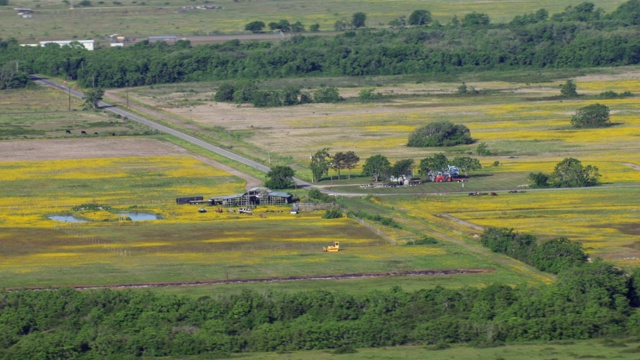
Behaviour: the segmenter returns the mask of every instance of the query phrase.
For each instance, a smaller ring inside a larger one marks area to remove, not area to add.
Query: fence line
[[[353,216],[350,217],[352,218],[358,222],[363,226],[380,236],[394,245],[398,245],[397,244],[396,240],[387,235],[377,228],[369,224],[363,220],[357,217]]]

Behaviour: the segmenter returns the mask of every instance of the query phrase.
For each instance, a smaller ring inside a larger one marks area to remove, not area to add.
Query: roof
[[[210,198],[210,200],[214,199],[227,200],[231,199],[240,198],[244,196],[246,194],[241,193],[239,194],[230,195],[224,196],[215,196]]]
[[[292,196],[292,194],[285,192],[271,192],[267,195],[269,196],[280,197],[288,197]]]

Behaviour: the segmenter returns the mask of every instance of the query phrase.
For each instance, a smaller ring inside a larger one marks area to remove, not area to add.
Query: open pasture
[[[605,91],[640,93],[640,72],[637,67],[610,70],[610,74],[575,77],[580,97],[571,99],[555,98],[564,80],[541,83],[513,83],[502,81],[470,81],[466,84],[478,90],[479,94],[462,96],[455,94],[459,83],[431,82],[381,86],[376,89],[388,97],[378,102],[359,102],[354,99],[363,87],[340,87],[340,94],[350,100],[337,104],[312,104],[282,108],[265,108],[213,102],[211,89],[200,85],[191,93],[183,87],[167,86],[139,89],[134,96],[141,101],[156,106],[172,104],[164,109],[183,119],[190,119],[205,132],[219,132],[221,128],[236,136],[234,149],[248,152],[266,161],[269,153],[276,154],[288,164],[295,162],[299,176],[306,177],[309,156],[327,146],[331,152],[354,151],[360,156],[362,165],[365,159],[376,154],[384,154],[391,162],[412,157],[416,161],[438,152],[445,152],[449,158],[475,152],[478,143],[486,143],[493,155],[481,158],[484,168],[498,161],[499,166],[485,170],[492,174],[520,172],[524,181],[528,173],[536,171],[551,172],[556,163],[569,156],[600,167],[604,183],[640,182],[640,173],[628,165],[637,165],[638,141],[640,134],[640,106],[636,97],[617,99],[601,99],[596,96]],[[406,146],[409,134],[417,127],[439,120],[447,120],[468,126],[476,144],[449,148],[410,148]],[[599,129],[575,129],[570,127],[570,119],[577,109],[595,103],[606,104],[610,109],[613,126]],[[182,106],[177,105],[181,99],[195,100],[202,103]]]
[[[461,286],[470,282],[488,284],[499,278],[509,283],[536,281],[476,254],[447,243],[424,246],[395,246],[348,218],[330,220],[322,219],[322,210],[291,215],[287,206],[259,206],[251,216],[225,210],[219,213],[210,206],[208,213],[198,213],[198,206],[174,204],[177,196],[202,195],[206,197],[244,192],[243,181],[189,156],[132,156],[124,157],[68,158],[63,160],[0,161],[0,225],[3,230],[0,236],[0,283],[6,287],[84,285],[110,285],[124,283],[148,283],[259,278],[409,270],[471,268],[494,269],[477,277],[466,275],[454,276],[453,284]],[[345,250],[339,253],[323,254],[320,248],[339,239]],[[388,234],[401,241],[416,235],[395,229]],[[131,221],[136,213],[152,214],[157,220]],[[72,216],[80,222],[63,222],[52,220],[49,216]],[[32,142],[28,145],[45,147],[56,141]],[[417,287],[416,279],[408,279],[409,283]]]
[[[367,16],[367,25],[372,27],[385,26],[392,20],[400,16],[409,16],[412,11],[418,9],[428,9],[435,19],[446,24],[456,15],[459,19],[474,11],[488,14],[493,22],[509,22],[513,17],[545,8],[551,14],[561,12],[569,5],[577,5],[581,1],[565,0],[554,1],[548,0],[501,0],[492,2],[490,7],[484,0],[431,1],[427,4],[418,0],[379,0],[375,1],[357,0],[346,1],[332,0],[320,2],[307,0],[294,2],[280,0],[246,1],[223,0],[212,2],[222,8],[213,10],[181,9],[188,6],[211,5],[184,0],[178,1],[152,0],[92,1],[92,6],[69,9],[69,5],[57,0],[42,0],[35,3],[30,0],[11,0],[11,7],[0,7],[0,21],[2,33],[13,36],[22,42],[33,42],[50,39],[95,39],[106,43],[110,34],[121,33],[131,38],[143,38],[154,35],[167,35],[186,36],[244,32],[245,24],[257,20],[267,23],[286,19],[293,23],[300,20],[306,27],[318,23],[321,31],[333,31],[335,22],[342,19],[349,21],[354,12],[365,12]],[[604,1],[595,0],[595,5],[609,12],[625,1],[621,0]],[[35,12],[33,19],[22,19],[13,11],[13,7],[32,8]]]
[[[33,87],[35,88],[3,91],[0,97],[0,140],[25,139],[49,139],[54,138],[101,137],[117,135],[137,135],[145,133],[149,133],[149,129],[139,124],[102,112],[82,111],[82,101],[61,91],[42,87]]]
[[[519,232],[534,234],[542,241],[563,236],[581,242],[591,257],[601,257],[616,264],[628,266],[640,266],[640,249],[638,245],[640,206],[637,201],[640,191],[639,187],[620,187],[612,188],[597,188],[534,190],[517,193],[501,193],[496,197],[487,196],[470,197],[465,194],[452,194],[445,196],[425,196],[418,199],[379,197],[378,201],[412,217],[431,221],[440,214],[448,214],[456,218],[476,225],[512,228]],[[450,222],[462,232],[470,235],[479,232],[463,223],[458,224]]]

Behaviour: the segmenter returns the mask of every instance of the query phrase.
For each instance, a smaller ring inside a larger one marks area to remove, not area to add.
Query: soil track
[[[294,281],[327,280],[340,280],[370,278],[379,278],[401,276],[439,276],[469,274],[481,274],[493,272],[495,269],[489,268],[484,269],[462,269],[428,270],[402,271],[393,272],[373,273],[358,273],[327,275],[309,276],[276,277],[272,278],[250,279],[218,280],[202,281],[180,282],[152,283],[122,284],[100,286],[82,285],[66,287],[31,287],[25,289],[32,290],[46,290],[62,288],[72,288],[78,290],[105,289],[157,288],[168,287],[207,286],[215,285],[236,284],[263,283],[268,283]]]

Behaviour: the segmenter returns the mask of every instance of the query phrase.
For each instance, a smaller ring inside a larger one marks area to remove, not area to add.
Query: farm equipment
[[[323,247],[322,250],[324,252],[336,252],[340,251],[340,246],[339,242],[334,242],[333,244],[326,247]]]
[[[239,214],[245,214],[252,215],[253,213],[251,209],[249,208],[239,208],[238,211]]]

